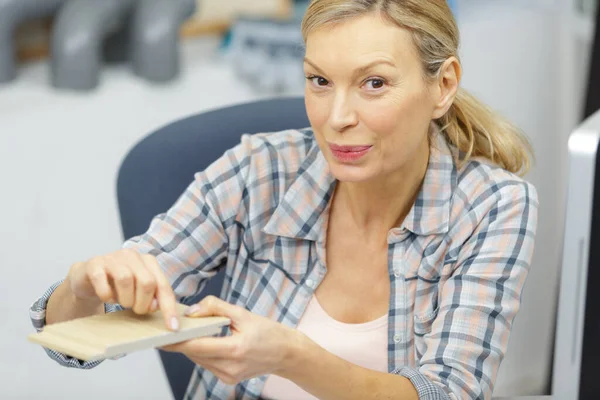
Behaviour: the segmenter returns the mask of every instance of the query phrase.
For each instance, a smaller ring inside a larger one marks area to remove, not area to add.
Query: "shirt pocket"
[[[418,361],[427,350],[425,339],[432,331],[432,327],[434,322],[438,316],[439,310],[439,297],[440,283],[439,279],[435,280],[430,280],[418,276],[416,284],[415,307],[413,317],[415,345],[416,358]]]
[[[416,283],[414,301],[414,311],[413,311],[415,322],[418,321],[422,324],[430,320],[437,315],[439,307],[440,279],[439,276],[431,278],[418,275],[415,279]]]
[[[427,351],[426,337],[432,332],[432,327],[435,321],[438,316],[439,308],[434,308],[429,314],[421,315],[414,315],[414,328],[415,348],[415,352],[416,360],[420,360],[425,352]]]

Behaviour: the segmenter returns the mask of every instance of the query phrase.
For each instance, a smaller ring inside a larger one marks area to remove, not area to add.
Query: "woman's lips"
[[[353,162],[357,161],[366,155],[372,147],[372,145],[361,145],[345,146],[333,144],[329,143],[330,150],[335,158],[342,162]]]

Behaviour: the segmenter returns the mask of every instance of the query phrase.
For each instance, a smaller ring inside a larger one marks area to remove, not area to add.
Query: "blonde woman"
[[[206,170],[198,173],[181,198],[165,214],[157,217],[144,235],[129,239],[118,252],[78,263],[31,308],[35,326],[127,307],[141,314],[160,308],[170,329],[178,329],[174,302],[196,294],[224,261],[227,274],[222,299],[207,298],[187,311],[190,316],[227,316],[233,321],[227,335],[193,340],[166,348],[186,355],[198,365],[187,390],[189,399],[490,399],[531,261],[536,228],[538,202],[535,189],[520,177],[531,163],[528,141],[514,128],[460,88],[461,67],[457,54],[460,34],[445,0],[313,0],[302,24],[306,47],[306,107],[312,128],[248,136]],[[84,369],[95,366],[49,351],[58,362]]]

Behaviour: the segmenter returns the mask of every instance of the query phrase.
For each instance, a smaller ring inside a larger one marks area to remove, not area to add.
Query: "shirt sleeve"
[[[48,301],[51,295],[64,280],[60,280],[52,285],[46,292],[31,305],[29,312],[32,323],[37,332],[41,332],[45,325],[46,309]],[[82,369],[90,369],[96,366],[102,362],[101,360],[89,362],[77,359],[44,347],[43,347],[47,354],[53,359],[63,366]],[[123,308],[116,304],[105,304],[104,307],[105,313],[117,311]],[[120,358],[120,356],[115,358],[113,359]]]
[[[426,349],[417,368],[401,368],[394,372],[410,379],[419,394],[419,398],[428,400],[449,399],[491,399],[497,372],[506,351],[513,322],[520,307],[520,297],[531,263],[537,226],[538,201],[535,187],[524,182],[499,186],[495,203],[482,218],[472,219],[480,221],[473,233],[461,247],[458,253],[453,273],[441,289],[439,309],[430,333],[425,336]]]
[[[208,279],[215,275],[226,258],[229,245],[229,231],[235,224],[243,198],[247,195],[245,188],[245,182],[252,150],[252,135],[244,135],[240,144],[226,152],[205,170],[195,174],[193,180],[169,210],[154,217],[146,233],[131,238],[124,243],[122,247],[132,249],[142,253],[154,255],[173,288],[177,301],[184,302],[186,298],[195,296],[203,289]],[[30,318],[35,329],[39,332],[44,328],[47,302],[54,291],[63,281],[54,284],[38,299],[30,307]],[[99,364],[102,360],[88,363],[45,348],[51,358],[65,366],[77,368],[91,368]],[[105,312],[112,312],[123,309],[119,305],[105,304]]]
[[[130,238],[124,243],[123,248],[133,249],[139,252],[154,255],[173,288],[177,300],[183,303],[200,293],[210,278],[214,276],[227,258],[230,244],[231,231],[239,228],[235,222],[243,218],[242,214],[248,200],[247,181],[252,153],[259,144],[251,135],[244,135],[240,144],[227,152],[204,171],[196,173],[193,181],[169,210],[154,217],[149,228],[144,234]]]

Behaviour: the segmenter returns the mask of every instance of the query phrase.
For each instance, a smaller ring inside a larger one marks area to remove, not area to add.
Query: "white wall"
[[[57,93],[48,87],[46,63],[26,67],[18,81],[0,89],[0,209],[4,211],[0,231],[0,263],[4,275],[0,282],[0,308],[4,322],[0,324],[0,377],[0,399],[71,398],[124,399],[135,393],[142,399],[165,399],[170,395],[155,353],[146,352],[108,363],[93,371],[74,371],[54,365],[39,348],[26,342],[26,335],[32,332],[27,313],[28,305],[55,279],[62,277],[73,262],[118,248],[121,236],[115,199],[115,176],[120,161],[130,147],[149,131],[176,118],[210,108],[260,97],[234,80],[230,70],[212,62],[208,55],[211,51],[192,44],[185,49],[187,71],[178,82],[167,86],[153,86],[132,78],[127,69],[113,69],[105,77],[99,91],[88,94]],[[569,122],[560,104],[562,92],[574,90],[569,80],[562,83],[556,19],[552,12],[517,7],[523,1],[483,2],[479,0],[460,1],[460,21],[463,37],[464,85],[524,128],[530,136],[537,152],[537,164],[529,176],[538,189],[542,201],[538,241],[533,268],[528,283],[508,354],[499,376],[497,395],[544,393],[547,384],[558,267],[562,206],[558,183],[564,174],[563,138]]]

